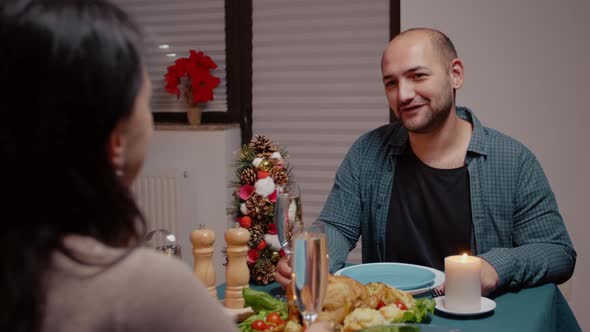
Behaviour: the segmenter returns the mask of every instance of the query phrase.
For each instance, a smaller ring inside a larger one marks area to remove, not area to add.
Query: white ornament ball
[[[281,248],[280,241],[279,243],[278,235],[274,234],[265,234],[264,237],[265,242],[273,249],[276,250],[280,250]]]
[[[281,160],[283,159],[281,154],[278,152],[273,152],[271,156],[271,158]]]
[[[256,168],[258,168],[263,159],[263,158],[258,157],[256,158],[252,161],[252,165]]]
[[[248,213],[247,214],[248,210],[247,212],[246,204],[244,203],[243,202],[240,206],[240,211],[243,215],[247,215]]]
[[[267,177],[263,179],[259,179],[255,184],[255,192],[259,195],[266,198],[267,197],[275,191],[275,185],[271,177]]]

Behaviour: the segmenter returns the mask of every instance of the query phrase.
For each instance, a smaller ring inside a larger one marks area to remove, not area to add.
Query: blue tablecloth
[[[504,294],[494,299],[497,305],[493,312],[481,316],[471,317],[460,317],[444,315],[437,312],[433,315],[430,324],[465,331],[533,331],[537,332],[552,331],[563,331],[572,332],[581,331],[576,319],[565,299],[557,287],[552,284],[542,286]],[[251,285],[253,289],[264,291],[273,295],[285,294],[278,284],[273,283],[265,286]],[[225,284],[217,287],[219,297],[224,298]]]
[[[448,327],[457,328],[463,331],[563,331],[573,332],[581,331],[576,319],[565,299],[557,287],[552,284],[542,286],[504,294],[494,299],[497,305],[495,310],[489,314],[477,317],[468,317],[464,318],[444,315],[436,312],[432,319],[431,324]]]

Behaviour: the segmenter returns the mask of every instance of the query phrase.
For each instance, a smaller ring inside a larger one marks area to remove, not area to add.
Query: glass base
[[[315,312],[304,312],[302,313],[301,313],[305,326],[308,327],[317,319],[318,314]]]

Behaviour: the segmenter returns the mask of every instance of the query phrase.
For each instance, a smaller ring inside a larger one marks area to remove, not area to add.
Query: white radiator
[[[168,230],[176,235],[178,229],[179,215],[179,189],[180,177],[178,172],[170,171],[157,174],[142,174],[136,178],[131,190],[138,204],[146,219],[147,227],[147,231],[163,228]]]

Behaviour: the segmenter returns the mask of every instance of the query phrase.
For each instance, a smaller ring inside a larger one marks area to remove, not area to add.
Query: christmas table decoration
[[[278,240],[276,226],[273,222],[274,216],[274,205],[278,194],[290,187],[293,182],[293,176],[290,168],[287,164],[288,154],[285,148],[273,143],[270,138],[256,134],[249,144],[243,145],[236,155],[235,167],[236,171],[236,179],[230,184],[233,191],[233,206],[228,210],[228,214],[241,226],[251,231],[248,243],[249,250],[247,256],[251,282],[258,284],[267,284],[274,281],[274,275],[277,262],[285,253],[281,248]]]

